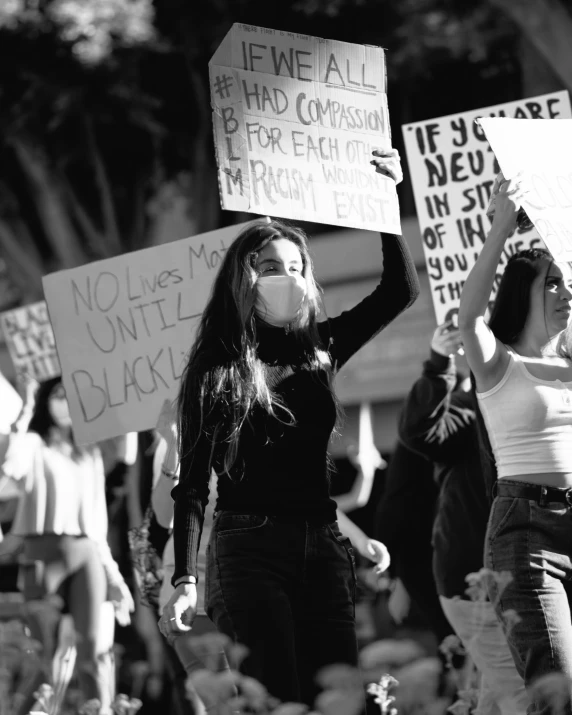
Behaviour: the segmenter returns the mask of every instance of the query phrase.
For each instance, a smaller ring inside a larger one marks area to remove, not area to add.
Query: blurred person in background
[[[31,630],[41,642],[41,624],[35,622],[33,604],[58,595],[64,604],[64,612],[71,614],[75,629],[79,683],[86,699],[96,698],[101,702],[103,714],[108,712],[114,693],[114,673],[110,671],[110,655],[99,651],[98,644],[103,640],[113,644],[113,622],[106,625],[112,632],[102,639],[104,604],[107,600],[113,603],[117,620],[122,625],[129,623],[134,602],[108,546],[107,537],[108,519],[105,496],[105,475],[101,454],[97,446],[78,446],[74,440],[68,403],[61,380],[56,378],[36,386],[28,379],[22,413],[14,425],[1,466],[1,478],[13,480],[21,487],[18,506],[11,532],[23,541],[22,589],[27,603]]]
[[[412,605],[437,640],[436,646],[454,632],[440,604],[432,566],[433,557],[432,536],[438,490],[433,478],[434,467],[431,461],[398,440],[389,461],[384,492],[376,508],[374,535],[387,546],[392,559],[391,573],[395,580],[387,605],[391,616],[397,625],[402,625],[413,612]]]
[[[476,422],[474,394],[470,390],[470,381],[457,373],[455,355],[461,347],[460,332],[450,322],[437,327],[432,338],[429,359],[424,363],[421,377],[416,381],[406,399],[399,426],[400,439],[409,448],[434,463],[439,495],[433,530],[433,573],[443,611],[481,674],[479,697],[477,708],[480,715],[520,715],[526,711],[527,700],[523,681],[516,670],[506,638],[490,601],[472,600],[465,577],[482,569],[486,527],[490,510],[480,460],[480,445]]]
[[[218,475],[217,511],[209,544],[207,578],[207,611],[220,631],[250,650],[242,665],[243,672],[259,680],[275,698],[312,704],[318,691],[314,675],[330,663],[358,664],[354,608],[356,578],[353,550],[336,523],[336,505],[329,493],[327,447],[339,413],[331,380],[338,369],[416,299],[419,289],[414,264],[402,237],[382,235],[384,268],[380,283],[370,296],[338,317],[318,322],[320,304],[306,238],[301,230],[278,221],[254,221],[229,246],[213,286],[181,384],[179,404],[181,479],[175,490],[174,542],[175,554],[174,595],[166,605],[160,623],[166,637],[188,629],[197,611],[197,558],[212,467]],[[374,152],[375,169],[398,181],[402,178],[398,152]]]

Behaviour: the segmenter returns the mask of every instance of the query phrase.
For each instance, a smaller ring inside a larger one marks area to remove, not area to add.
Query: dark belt
[[[558,488],[541,485],[536,485],[513,482],[506,482],[503,480],[498,480],[493,487],[493,496],[519,498],[536,501],[541,507],[550,502],[555,502],[564,504],[568,506],[572,506],[572,488]]]
[[[272,521],[276,523],[293,524],[297,524],[308,523],[315,526],[323,526],[336,521],[335,511],[331,519],[324,515],[312,515],[295,513],[285,514],[262,514],[254,512],[249,512],[248,515],[255,516],[267,517]],[[214,517],[221,513],[229,515],[245,515],[247,512],[222,509],[215,513]]]

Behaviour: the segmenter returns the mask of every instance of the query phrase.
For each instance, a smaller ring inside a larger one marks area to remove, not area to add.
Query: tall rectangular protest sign
[[[484,117],[511,117],[516,123],[528,119],[566,119],[572,116],[569,94],[563,91],[474,110],[402,126],[418,217],[437,322],[441,323],[455,316],[458,311],[462,287],[479,254],[490,227],[490,221],[486,214],[492,187],[499,168],[497,160],[477,119]],[[542,241],[536,228],[524,232],[518,231],[508,240],[500,262],[493,290],[494,296],[507,260],[516,251],[533,246],[543,246]],[[531,144],[521,144],[519,150],[524,158],[531,150]],[[551,122],[553,127],[560,122]]]
[[[134,252],[48,275],[42,281],[53,327],[76,439],[82,445],[134,431],[146,430],[155,427],[164,399],[175,399],[186,357],[193,342],[199,319],[208,299],[214,277],[232,240],[246,224],[242,224]]]
[[[45,300],[15,309],[0,314],[0,324],[12,362],[17,373],[26,373],[40,382],[59,376],[61,372],[57,354],[53,332]]]
[[[215,143],[222,208],[356,228],[401,233],[397,195],[394,181],[375,172],[370,162],[373,149],[391,148],[391,141],[387,103],[385,57],[382,48],[345,43],[235,23],[209,63]]]
[[[572,261],[572,118],[558,122],[487,118],[482,118],[480,123],[506,178],[511,179],[521,172],[526,190],[522,205],[556,261]]]

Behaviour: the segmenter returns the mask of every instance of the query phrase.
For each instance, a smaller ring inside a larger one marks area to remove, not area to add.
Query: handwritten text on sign
[[[199,319],[207,301],[212,283],[229,245],[243,224],[52,274],[44,278],[44,288],[54,331],[76,438],[80,444],[91,443],[130,432],[154,428],[164,399],[175,399],[186,356],[192,344]]]
[[[210,62],[211,98],[222,208],[351,227],[400,233],[399,209],[394,181],[376,173],[369,163],[373,149],[391,147],[386,88],[385,58],[382,48],[356,45],[250,26],[234,24]]]
[[[26,373],[41,382],[60,375],[60,370],[53,333],[45,301],[42,301],[2,313],[0,317],[0,323],[5,338],[9,353],[17,373]]]
[[[436,315],[438,324],[456,315],[464,282],[478,256],[490,227],[490,221],[486,214],[493,183],[500,168],[481,128],[474,120],[480,117],[510,117],[518,119],[560,119],[572,116],[568,92],[557,92],[537,97],[498,105],[403,126],[403,130],[410,174],[412,178],[416,207],[423,240],[423,245]],[[507,260],[516,251],[543,243],[535,229],[522,233],[517,231],[507,242],[496,277],[493,298]],[[520,144],[520,152],[523,157],[530,151],[530,144]]]
[[[572,261],[572,120],[568,119],[557,123],[545,121],[538,122],[491,119],[481,119],[481,125],[494,151],[506,178],[511,178],[521,171],[528,192],[524,195],[523,206],[556,261]],[[522,152],[522,147],[527,147],[526,151]]]

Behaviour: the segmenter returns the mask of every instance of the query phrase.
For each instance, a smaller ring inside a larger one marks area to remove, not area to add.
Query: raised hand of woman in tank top
[[[488,305],[498,265],[507,239],[515,229],[518,210],[526,193],[520,175],[514,179],[503,183],[497,195],[492,226],[479,256],[464,285],[459,312],[459,327],[464,348],[470,368],[475,376],[478,391],[487,391],[497,384],[506,370],[509,360],[508,353],[501,341],[497,340],[485,320]]]

